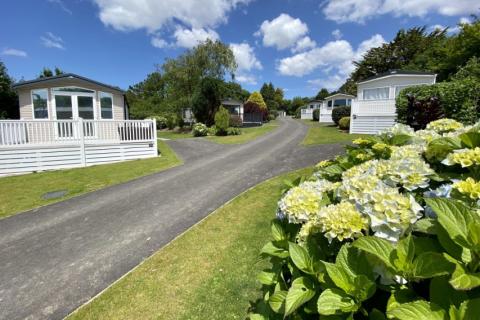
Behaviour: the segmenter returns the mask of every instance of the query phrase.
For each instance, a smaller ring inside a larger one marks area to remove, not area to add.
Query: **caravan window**
[[[363,89],[363,100],[382,100],[389,99],[389,87],[384,87],[382,88]]]

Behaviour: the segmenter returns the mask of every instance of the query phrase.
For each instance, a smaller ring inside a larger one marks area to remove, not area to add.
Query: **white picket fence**
[[[152,157],[157,156],[157,134],[155,120],[80,120],[36,120],[32,121],[14,120],[0,120],[0,176],[5,175],[64,168],[88,166],[97,164]]]

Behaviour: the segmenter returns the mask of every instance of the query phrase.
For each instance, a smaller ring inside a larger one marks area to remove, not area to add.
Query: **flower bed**
[[[272,266],[258,276],[264,296],[251,310],[250,319],[319,319],[334,317],[336,319],[452,319],[475,318],[480,312],[480,124],[467,127],[453,120],[443,119],[430,123],[425,130],[416,131],[400,123],[376,136],[353,140],[354,146],[346,146],[346,154],[317,164],[315,173],[309,179],[290,183],[291,187],[279,202],[277,217],[272,223],[273,240],[263,247],[262,256],[270,260]]]

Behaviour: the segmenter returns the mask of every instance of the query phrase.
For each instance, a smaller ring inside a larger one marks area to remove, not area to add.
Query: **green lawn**
[[[235,136],[208,136],[207,139],[220,144],[240,144],[248,142],[268,133],[279,127],[279,124],[277,120],[273,120],[260,126],[244,128],[241,128],[243,134]]]
[[[241,128],[243,134],[236,136],[211,136],[205,137],[209,140],[220,144],[240,144],[248,142],[268,133],[277,128],[279,124],[277,120],[274,120],[261,126],[255,127]],[[170,139],[173,140],[187,138],[194,138],[190,132],[164,131],[157,131],[158,138]]]
[[[301,175],[309,175],[312,169],[305,169],[269,180],[256,186],[214,212],[205,219],[165,247],[157,252],[137,268],[105,291],[98,297],[71,315],[68,319],[207,319],[245,319],[250,303],[260,297],[259,283],[256,282],[256,276],[265,266],[265,262],[258,261],[260,248],[270,239],[270,220],[274,217],[277,203],[285,179],[293,179]]]
[[[308,132],[301,145],[315,145],[322,144],[343,143],[347,143],[359,137],[363,137],[368,135],[358,134],[351,134],[342,131],[332,124],[326,124],[304,119],[305,120],[298,120],[309,126]]]
[[[128,161],[119,163],[100,165],[90,167],[70,169],[28,174],[1,178],[0,179],[0,219],[24,211],[51,203],[59,201],[116,184],[122,183],[139,177],[160,171],[177,165],[182,163],[170,147],[162,141],[158,141],[158,148],[163,156],[154,158]],[[42,199],[43,194],[59,190],[68,190],[67,194],[61,198],[46,200]]]

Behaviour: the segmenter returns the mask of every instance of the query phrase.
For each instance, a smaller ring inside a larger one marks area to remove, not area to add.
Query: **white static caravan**
[[[357,99],[352,102],[351,116],[350,133],[356,133],[375,134],[394,125],[396,121],[396,111],[395,100],[401,90],[407,87],[421,85],[427,85],[434,84],[436,80],[436,74],[432,73],[415,71],[393,70],[378,75],[357,83]]]
[[[302,108],[301,109],[301,119],[306,119],[313,120],[313,114],[314,110],[319,109],[320,109],[322,102],[323,101],[317,100],[312,100],[306,105]]]
[[[355,97],[355,96],[342,93],[339,93],[329,96],[324,99],[320,108],[319,122],[328,123],[333,123],[332,116],[332,110],[337,107],[344,106],[351,106],[352,101]]]

